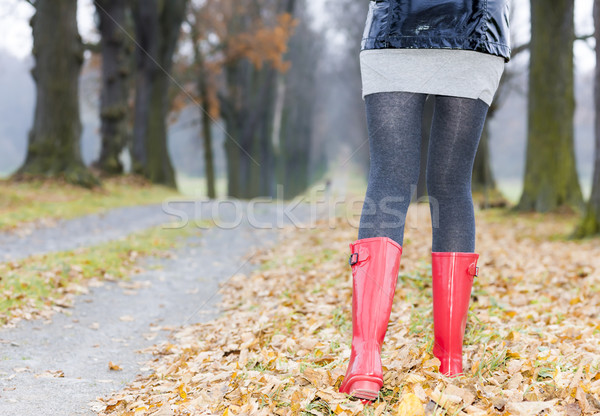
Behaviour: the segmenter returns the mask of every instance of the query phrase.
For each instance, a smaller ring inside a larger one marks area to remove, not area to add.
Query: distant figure
[[[405,219],[413,187],[418,183],[422,116],[426,96],[432,95],[435,103],[428,154],[426,176],[431,215],[434,224],[432,254],[434,337],[433,353],[441,361],[440,372],[450,377],[462,374],[462,346],[473,279],[477,274],[478,256],[475,252],[475,225],[471,186],[472,168],[487,112],[510,54],[509,39],[508,0],[382,0],[370,2],[360,56],[363,95],[366,105],[371,161],[366,195],[357,240],[351,246],[350,264],[353,272],[353,333],[351,358],[340,391],[362,399],[375,400],[383,384],[380,353],[390,315],[402,250]]]
[[[331,197],[331,186],[332,184],[331,179],[328,178],[325,183],[325,190],[324,188],[325,197],[326,201],[329,201]]]

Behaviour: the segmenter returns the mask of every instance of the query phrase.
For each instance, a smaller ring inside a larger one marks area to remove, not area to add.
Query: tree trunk
[[[225,70],[225,94],[219,94],[222,116],[225,121],[226,131],[225,147],[227,159],[228,185],[228,196],[235,198],[246,198],[249,192],[248,188],[250,180],[251,159],[256,160],[251,156],[253,152],[252,146],[253,134],[250,117],[252,110],[250,103],[251,88],[254,86],[253,81],[251,64],[246,61],[235,61],[227,64]]]
[[[595,150],[594,169],[591,195],[587,205],[585,216],[574,232],[574,237],[580,238],[600,234],[600,0],[594,0],[594,13],[595,35],[596,44],[595,49],[596,53],[595,84],[594,88],[595,110]]]
[[[505,207],[508,203],[497,187],[491,167],[490,142],[490,135],[489,124],[502,104],[501,103],[506,96],[507,84],[511,75],[505,72],[501,78],[494,100],[488,110],[487,115],[479,145],[474,163],[472,175],[472,191],[480,195],[476,200],[482,209],[494,207]],[[522,52],[522,47],[517,47],[513,49],[513,58],[518,54]]]
[[[555,0],[550,8],[545,0],[531,0],[531,51],[529,80],[528,139],[524,187],[517,209],[525,211],[535,211],[542,212],[551,211],[563,206],[574,208],[582,208],[583,200],[576,169],[573,126],[574,108],[573,44],[574,38],[574,0]]]
[[[274,87],[275,104],[273,110],[275,115],[273,126],[277,131],[274,141],[277,145],[277,159],[275,165],[277,184],[283,185],[283,198],[290,199],[306,191],[311,180],[316,178],[319,174],[310,171],[311,155],[315,139],[314,126],[316,116],[318,112],[318,76],[315,70],[318,64],[324,46],[322,37],[311,27],[309,18],[306,11],[306,0],[302,0],[295,5],[288,2],[286,11],[294,14],[298,20],[298,24],[290,41],[289,51],[287,57],[291,64],[290,70],[281,76],[281,84]]]
[[[475,192],[481,192],[486,193],[497,187],[492,173],[490,160],[489,143],[489,124],[486,122],[484,126],[474,163],[472,179],[472,190]]]
[[[233,104],[223,97],[220,98],[222,117],[225,120],[226,134],[224,145],[227,162],[227,196],[234,198],[240,197],[240,171],[241,147],[234,137],[240,138],[241,127],[239,125],[240,122],[233,109]]]
[[[245,123],[244,131],[242,133],[242,146],[247,150],[248,154],[242,153],[242,194],[243,198],[251,198],[259,196],[270,196],[271,183],[274,179],[272,172],[272,158],[271,133],[273,118],[273,105],[275,98],[275,88],[276,72],[270,65],[260,68],[256,68],[247,62],[243,64],[251,75],[247,78],[250,82],[242,87],[247,93],[246,107],[242,111],[241,116]]]
[[[265,177],[270,183],[273,179],[271,164],[272,147],[270,143],[273,115],[272,108],[274,97],[275,71],[269,66],[257,69],[248,60],[241,60],[230,64],[226,67],[226,93],[220,96],[222,117],[226,120],[227,136],[225,141],[228,169],[228,190],[229,196],[237,198],[252,198],[258,196],[269,195],[270,184],[266,185],[264,181]]]
[[[263,74],[262,89],[260,127],[258,134],[260,161],[260,167],[257,169],[259,185],[258,190],[258,195],[263,196],[275,196],[275,181],[274,152],[272,139],[273,129],[273,123],[275,116],[275,108],[277,97],[277,71],[272,68],[266,68],[262,70]]]
[[[101,35],[102,70],[102,86],[100,115],[101,121],[101,151],[96,166],[106,174],[123,174],[123,166],[119,157],[128,142],[129,134],[129,108],[128,99],[131,64],[132,43],[123,29],[129,27],[127,20],[127,10],[129,6],[129,1],[117,0],[95,0],[99,23],[98,28]]]
[[[207,187],[207,194],[210,199],[215,199],[216,197],[215,171],[214,166],[214,155],[212,147],[212,119],[208,111],[209,101],[206,89],[206,85],[203,84],[199,87],[202,88],[201,96],[201,100],[204,110],[202,114],[202,120],[203,142],[205,166],[205,172]]]
[[[287,87],[284,74],[279,73],[277,76],[274,109],[272,134],[271,137],[271,142],[273,150],[275,185],[283,184],[283,170],[284,166],[283,164],[281,136],[283,128],[283,123],[284,109],[286,97],[286,89]]]
[[[187,0],[172,0],[168,1],[150,0],[136,0],[134,10],[134,18],[136,30],[136,38],[139,45],[136,62],[137,72],[135,115],[132,153],[134,171],[142,174],[153,182],[175,187],[175,176],[168,151],[167,140],[168,89],[171,78],[169,74],[172,67],[172,60],[186,8]]]
[[[486,196],[491,191],[497,191],[496,184],[491,168],[491,162],[489,141],[490,137],[489,125],[490,121],[494,116],[499,107],[498,100],[503,88],[505,88],[507,77],[503,76],[500,81],[496,94],[496,98],[489,107],[486,119],[474,162],[472,177],[472,190],[475,192],[483,192]]]
[[[240,169],[240,156],[241,150],[229,135],[232,135],[234,130],[230,127],[227,127],[227,132],[228,136],[225,140],[225,151],[227,160],[228,196],[234,198],[240,197],[241,192],[240,187],[239,175]],[[230,122],[225,124],[229,126],[234,123]]]
[[[82,129],[79,110],[79,76],[83,58],[83,45],[77,29],[77,0],[39,0],[35,2],[36,12],[31,21],[34,41],[33,52],[35,59],[35,66],[31,72],[36,84],[36,103],[33,127],[29,134],[27,154],[24,165],[17,171],[17,176],[28,175],[38,175],[54,177],[63,177],[70,182],[91,187],[99,182],[84,166],[80,152],[80,138]]]
[[[208,74],[202,53],[199,46],[200,38],[198,21],[191,24],[192,30],[192,37],[194,45],[194,58],[197,69],[197,88],[201,103],[201,109],[202,129],[205,169],[205,176],[207,187],[207,194],[210,199],[216,199],[215,173],[214,166],[214,155],[212,147],[213,138],[212,135],[212,119],[210,115],[211,111],[207,80]]]

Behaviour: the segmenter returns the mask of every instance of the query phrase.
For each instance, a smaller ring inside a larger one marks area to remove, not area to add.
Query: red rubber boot
[[[376,400],[383,383],[382,365],[380,355],[381,349],[389,320],[398,274],[402,248],[398,243],[386,237],[376,237],[358,240],[350,245],[352,254],[349,262],[352,267],[353,279],[352,312],[353,332],[351,356],[344,380],[340,387],[340,391],[361,399]]]
[[[441,361],[440,372],[450,377],[462,375],[462,348],[472,287],[473,279],[477,274],[477,262],[479,255],[475,253],[447,252],[432,252],[433,301],[434,327],[434,343],[433,354]]]

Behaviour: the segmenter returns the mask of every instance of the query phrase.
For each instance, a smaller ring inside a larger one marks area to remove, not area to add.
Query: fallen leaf
[[[37,378],[64,378],[64,372],[61,370],[48,370],[44,372],[35,376]]]
[[[558,398],[553,400],[544,402],[539,401],[537,402],[526,402],[516,403],[512,402],[506,404],[506,410],[511,413],[515,414],[519,416],[533,416],[537,415],[544,410],[548,409],[554,406],[558,402]]]
[[[109,370],[114,371],[121,371],[122,369],[122,367],[117,364],[116,364],[111,361],[110,360],[108,364]]]
[[[566,416],[581,416],[582,412],[582,410],[578,404],[576,403],[570,403],[565,406]]]
[[[425,409],[423,404],[419,398],[415,394],[411,393],[406,393],[408,394],[403,395],[396,413],[396,416],[425,416]]]

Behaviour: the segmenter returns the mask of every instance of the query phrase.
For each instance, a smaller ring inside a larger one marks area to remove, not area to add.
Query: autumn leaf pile
[[[340,218],[332,229],[327,222],[312,230],[287,230],[282,244],[260,255],[261,267],[249,276],[235,275],[222,288],[224,315],[212,322],[184,327],[167,343],[154,347],[153,373],[140,378],[112,397],[100,400],[104,408],[100,415],[357,415],[600,415],[600,245],[597,240],[576,242],[560,237],[570,230],[573,221],[556,216],[519,216],[490,213],[478,215],[477,250],[480,254],[480,271],[475,283],[465,341],[465,376],[451,380],[437,373],[439,361],[431,355],[432,331],[430,248],[431,240],[426,206],[412,207],[407,225],[399,282],[383,350],[384,386],[377,402],[366,405],[337,392],[350,354],[351,328],[351,274],[347,263],[348,245],[355,237],[357,231]]]

